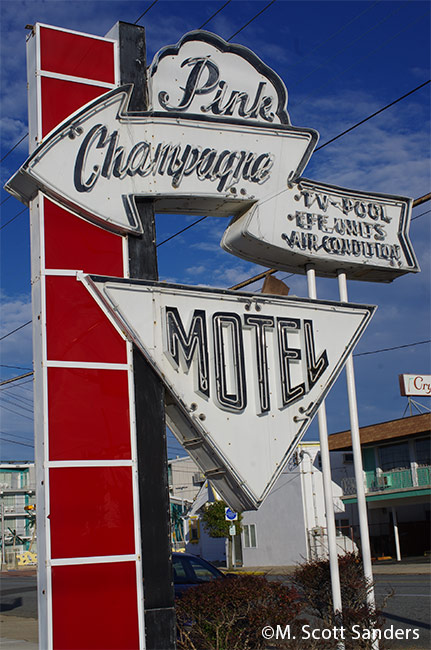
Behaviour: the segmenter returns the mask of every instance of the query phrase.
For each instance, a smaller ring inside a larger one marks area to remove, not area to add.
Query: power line
[[[22,417],[31,421],[33,421],[33,418],[31,418],[23,414],[5,406],[1,404],[0,405],[0,409],[3,409],[10,412],[14,414]]]
[[[300,84],[311,76],[317,71],[324,67],[340,55],[351,47],[357,42],[364,38],[368,34],[373,31],[391,17],[403,9],[403,5],[402,5],[396,9],[388,14],[381,20],[377,23],[373,24],[371,27],[354,39],[348,42],[349,44],[337,52],[315,68],[309,73],[304,77],[299,80],[294,87]]]
[[[431,212],[431,210],[429,210],[427,211],[422,213],[411,218],[411,222],[412,221],[419,218],[420,217],[421,217]]]
[[[253,17],[242,27],[237,31],[228,39],[227,38],[228,43],[230,41],[248,26],[252,22],[265,11],[277,0],[271,0],[268,5],[267,5]]]
[[[428,14],[428,11],[426,12],[409,23],[401,30],[363,57],[362,57],[356,61],[351,65],[343,70],[338,74],[330,78],[329,81],[314,89],[313,92],[306,96],[302,101],[295,105],[295,110],[300,106],[306,101],[311,98],[319,91],[325,88],[329,85],[334,81],[357,65],[361,62],[369,58],[409,28]]]
[[[32,322],[31,320],[11,331],[1,337],[0,336],[0,341],[4,339],[18,331],[31,323]]]
[[[7,397],[2,396],[1,395],[0,400],[3,400],[8,404],[17,408],[19,408],[32,414],[33,412],[33,408],[29,408],[28,405],[21,404],[7,398]]]
[[[201,29],[205,26],[219,13],[233,0],[227,0],[224,5],[220,8],[209,18],[198,28]]]
[[[405,348],[411,347],[424,344],[427,344],[431,342],[431,338],[430,340],[421,341],[413,343],[396,346],[388,348],[377,349],[377,350],[360,353],[353,354],[354,357],[369,355],[377,353],[395,350]]]
[[[6,384],[8,384],[19,380],[25,378],[34,374],[32,370],[31,372],[18,376],[0,382],[0,387]],[[22,328],[17,328],[20,329]]]
[[[22,141],[29,135],[28,132],[9,150],[0,160],[0,162],[3,162],[10,153],[17,148]]]
[[[12,444],[25,446],[28,447],[34,448],[34,444],[29,444],[4,438],[5,437],[0,436],[0,438],[3,442],[7,442]]]
[[[33,379],[30,379],[20,384],[12,385],[8,385],[0,388],[0,393],[11,389],[22,388],[26,391],[33,392],[33,390],[29,388],[25,387],[25,384],[33,383]]]
[[[5,435],[13,437],[16,437],[27,441],[30,442],[32,441],[32,438],[30,438],[14,433],[2,431],[0,431],[1,436],[2,435]]]
[[[158,1],[159,0],[154,0],[151,4],[139,17],[133,24],[135,24],[136,25],[150,10]]]
[[[32,368],[16,366],[12,365],[0,364],[0,367],[9,368],[17,369],[28,370],[32,370]]]
[[[427,85],[431,82],[431,80],[427,80],[427,81],[400,97],[395,100],[354,125],[333,138],[323,144],[315,149],[315,152],[319,151],[319,150],[350,132],[382,112],[391,107],[402,100],[416,92]]]
[[[7,201],[12,198],[12,195],[8,195],[6,198],[1,201],[0,206],[4,204]]]
[[[0,227],[0,231],[1,230],[16,219],[18,217],[25,212],[28,208],[27,207],[25,208],[12,218]]]
[[[321,42],[316,46],[307,52],[307,54],[301,57],[301,60],[291,66],[287,66],[292,69],[298,66],[299,64],[303,64],[311,55],[321,47],[329,42],[337,35],[343,31],[360,17],[369,11],[382,1],[378,0],[377,1],[360,13],[336,31],[330,35],[327,39]]]
[[[314,151],[316,152],[355,129],[361,125],[394,105],[430,83],[431,80],[428,80],[384,107],[375,112],[333,138],[318,147]],[[205,216],[197,220],[188,226],[175,233],[156,246],[159,246],[175,238],[176,236],[193,227],[208,217]],[[275,273],[278,269],[271,269],[271,273]],[[288,190],[282,190],[281,193]],[[237,288],[236,286],[230,288]]]

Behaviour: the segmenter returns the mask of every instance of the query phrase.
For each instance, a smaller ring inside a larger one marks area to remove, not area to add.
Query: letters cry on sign
[[[258,401],[258,414],[270,412],[272,395],[278,387],[270,386],[269,368],[272,364],[267,354],[270,346],[278,367],[280,408],[289,406],[307,394],[322,376],[329,364],[326,350],[316,355],[313,320],[270,316],[259,314],[246,314],[242,317],[234,312],[220,311],[207,318],[205,310],[195,309],[187,332],[177,307],[165,307],[164,314],[166,356],[176,369],[188,373],[194,361],[196,365],[196,392],[206,398],[212,397],[220,408],[236,413],[243,411],[247,405],[247,379],[250,375],[250,368],[254,368],[257,379]],[[250,358],[246,358],[244,337],[248,331],[254,350]],[[296,378],[300,374],[302,381],[293,380],[293,366],[296,366]],[[210,375],[215,376],[215,387],[211,387]],[[214,359],[214,368],[210,369],[209,358]],[[212,350],[208,345],[212,337]]]

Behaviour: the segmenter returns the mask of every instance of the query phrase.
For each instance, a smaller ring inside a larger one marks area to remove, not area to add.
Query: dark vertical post
[[[146,650],[175,650],[175,619],[170,532],[170,509],[167,466],[166,433],[164,405],[164,388],[161,381],[139,351],[135,347],[133,352],[140,504],[146,643]],[[130,112],[141,112],[147,108],[145,33],[144,27],[118,22],[118,33],[120,56],[120,73],[121,83],[133,83],[134,87],[129,107]],[[138,205],[143,231],[142,237],[128,236],[130,277],[156,281],[158,277],[155,235],[154,204],[152,200],[143,200]]]

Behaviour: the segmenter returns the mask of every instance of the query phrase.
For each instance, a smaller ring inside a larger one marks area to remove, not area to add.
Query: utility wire
[[[34,448],[34,444],[29,444],[17,441],[14,441],[0,436],[0,438],[3,442],[7,442],[12,444],[25,446],[28,447]]]
[[[391,17],[403,9],[403,5],[402,5],[396,9],[388,14],[381,20],[373,25],[368,29],[357,37],[349,42],[349,44],[340,50],[324,61],[305,76],[300,79],[293,87],[294,88],[306,80],[316,72],[324,67],[335,59],[351,47],[356,43],[364,38],[368,34],[376,29],[385,22]]]
[[[22,417],[31,421],[33,421],[33,418],[31,418],[19,412],[15,411],[12,409],[7,407],[2,404],[0,404],[0,409],[3,409],[10,412],[14,414]]]
[[[412,94],[429,84],[431,80],[428,80],[422,84],[395,100],[381,109],[380,109],[364,119],[350,127],[338,135],[321,145],[314,150],[316,152],[325,147],[329,144],[340,138],[372,118],[381,113]],[[208,217],[202,217],[183,229],[174,234],[159,244],[157,245],[159,246],[171,240],[180,234],[196,225]],[[272,269],[270,273],[275,273],[278,269]],[[430,200],[427,194],[428,199],[424,197],[425,200]],[[237,288],[236,286],[231,288]],[[287,190],[282,190],[283,192]]]
[[[150,10],[158,1],[159,0],[154,0],[151,4],[139,17],[133,24],[135,24],[136,25]]]
[[[34,391],[30,388],[25,387],[25,384],[33,383],[33,379],[30,379],[20,384],[14,385],[8,385],[0,388],[0,393],[1,393],[7,390],[19,388],[23,388],[24,390],[32,393]]]
[[[12,365],[0,364],[0,367],[9,368],[17,369],[28,370],[32,370],[32,368],[26,367],[14,366]]]
[[[431,80],[427,80],[427,81],[390,103],[354,125],[333,138],[329,140],[315,149],[315,152],[319,151],[319,150],[350,132],[374,117],[379,114],[396,104],[407,97],[411,95],[430,83]]]
[[[228,39],[227,38],[228,43],[230,41],[248,26],[252,22],[265,11],[277,0],[271,0],[271,2],[267,5],[253,17],[242,27],[238,30]]]
[[[33,438],[29,438],[25,436],[24,436],[14,433],[2,431],[0,431],[1,436],[2,435],[5,435],[13,437],[15,437],[31,442]]]
[[[294,106],[295,110],[306,101],[316,95],[317,92],[325,88],[338,78],[343,75],[361,62],[369,58],[408,29],[420,20],[422,20],[429,12],[427,11],[407,24],[405,27],[366,55],[362,57],[346,68],[339,73],[330,78],[329,80],[320,86],[314,89],[312,93],[308,94],[304,99]]]
[[[413,217],[411,220],[412,221],[419,218],[420,217],[421,217],[431,212],[431,210],[429,210]]]
[[[10,153],[17,148],[22,141],[29,135],[28,132],[9,150],[0,160],[0,162],[3,162]]]
[[[31,320],[27,321],[27,322],[11,331],[1,337],[0,336],[0,341],[4,340],[6,338],[11,335],[30,324],[32,322]]]
[[[31,372],[18,376],[0,382],[0,387],[6,384],[8,384],[19,380],[25,378],[34,374],[32,370]]]
[[[0,227],[0,231],[1,230],[16,219],[18,217],[25,212],[28,208],[26,207],[16,215]]]
[[[353,354],[354,357],[369,355],[378,353],[383,352],[406,348],[415,346],[425,344],[431,343],[431,339],[423,341],[392,347],[380,349],[377,350],[360,353]]]
[[[202,29],[205,26],[219,13],[233,0],[227,0],[223,6],[217,10],[214,14],[203,23],[198,29]]]
[[[311,50],[307,51],[306,55],[302,56],[300,60],[296,63],[290,66],[288,66],[291,70],[301,64],[306,60],[316,51],[321,47],[331,41],[334,37],[340,33],[363,15],[369,11],[383,0],[377,0],[377,1],[360,13],[336,31],[330,35],[327,39],[321,42],[313,48]]]
[[[0,206],[4,204],[7,201],[12,198],[12,195],[8,195],[6,198],[1,201]]]
[[[14,408],[19,408],[32,414],[33,412],[33,408],[30,408],[26,405],[20,404],[1,395],[0,400],[5,400],[6,404],[16,407]]]

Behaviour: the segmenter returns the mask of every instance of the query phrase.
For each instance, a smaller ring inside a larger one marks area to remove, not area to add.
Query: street
[[[394,630],[418,629],[419,639],[415,640],[395,640],[389,644],[393,649],[418,650],[431,648],[430,619],[430,576],[426,575],[399,574],[375,575],[377,604],[380,604],[387,594],[394,590],[394,595],[389,598],[384,609],[384,613],[386,620],[386,628],[393,626]],[[1,590],[0,613],[8,617],[37,618],[37,585],[35,576],[10,576],[2,574],[1,579]],[[270,580],[278,580],[288,584],[289,576],[271,576]],[[19,638],[19,628],[17,634],[15,638]]]

